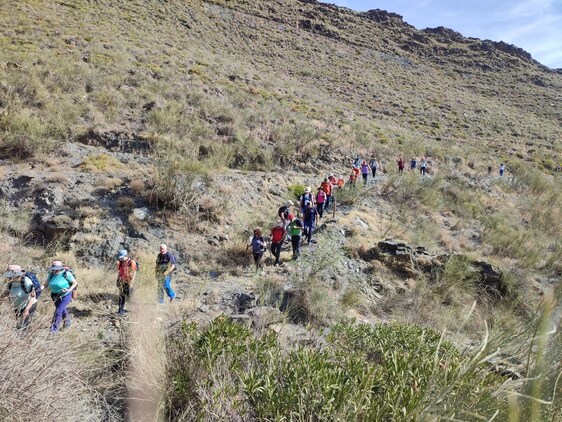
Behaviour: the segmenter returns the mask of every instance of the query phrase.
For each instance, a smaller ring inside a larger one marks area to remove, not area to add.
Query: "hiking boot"
[[[117,311],[117,315],[121,316],[124,315],[125,311],[124,309],[120,309]]]

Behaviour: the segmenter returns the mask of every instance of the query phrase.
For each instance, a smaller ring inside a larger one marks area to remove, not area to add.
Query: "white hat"
[[[3,275],[4,278],[12,278],[20,276],[24,274],[24,272],[21,267],[21,266],[13,264],[8,266],[6,271]]]

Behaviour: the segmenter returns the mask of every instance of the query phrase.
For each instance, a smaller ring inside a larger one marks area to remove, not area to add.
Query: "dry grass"
[[[83,375],[83,366],[78,357],[82,351],[89,348],[86,342],[70,341],[66,336],[52,336],[43,327],[46,321],[42,318],[37,318],[29,330],[24,333],[14,330],[15,321],[11,318],[3,318],[0,322],[0,349],[3,358],[0,362],[0,373],[5,375],[0,378],[0,419],[15,421],[85,421],[116,420],[116,415],[100,394],[89,385]],[[1,313],[11,314],[11,310],[4,308]]]

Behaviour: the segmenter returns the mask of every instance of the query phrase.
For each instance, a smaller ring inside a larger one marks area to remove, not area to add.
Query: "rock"
[[[34,226],[32,230],[35,234],[40,236],[43,243],[49,242],[63,235],[67,235],[71,236],[75,234],[78,229],[78,223],[65,214],[59,214],[57,215],[36,215]]]
[[[217,239],[213,238],[209,239],[207,241],[208,244],[214,247],[219,247],[220,245],[219,241]]]
[[[245,314],[237,314],[233,315],[230,315],[229,318],[232,322],[234,322],[246,325],[247,324],[249,325],[251,322],[251,320],[249,316]]]
[[[470,264],[479,272],[480,278],[480,283],[484,289],[495,294],[499,294],[504,295],[507,293],[507,288],[503,281],[503,274],[501,270],[495,266],[486,262],[480,261],[475,261]]]
[[[218,237],[219,242],[224,242],[229,241],[229,236],[225,234],[219,234]]]
[[[358,217],[356,217],[356,221],[358,225],[362,228],[366,230],[370,227],[369,226],[365,221]]]
[[[144,207],[142,208],[137,208],[133,209],[133,216],[139,220],[145,220],[149,213],[149,212],[148,208]]]

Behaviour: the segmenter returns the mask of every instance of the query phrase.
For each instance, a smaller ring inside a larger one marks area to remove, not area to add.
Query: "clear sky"
[[[377,8],[400,14],[404,17],[404,21],[420,29],[431,27],[443,26],[459,32],[465,36],[496,41],[504,41],[522,48],[530,53],[534,59],[551,68],[562,68],[562,0],[321,0],[327,3],[335,4],[359,11],[364,11]]]

